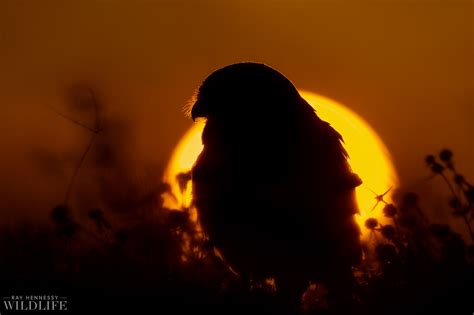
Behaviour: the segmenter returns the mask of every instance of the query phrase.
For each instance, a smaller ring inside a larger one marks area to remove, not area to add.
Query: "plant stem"
[[[87,146],[83,152],[77,165],[72,175],[66,191],[65,196],[64,203],[67,204],[70,194],[72,188],[75,180],[80,169],[87,155],[90,150],[95,139],[97,135],[97,133],[93,133],[89,141]]]
[[[446,175],[442,173],[440,174],[447,184],[451,192],[456,200],[460,203],[461,201],[457,194],[456,193],[453,187],[446,176],[444,176]]]
[[[463,215],[463,218],[467,226],[472,240],[474,241],[474,233],[472,229],[468,219],[467,216],[468,215]]]

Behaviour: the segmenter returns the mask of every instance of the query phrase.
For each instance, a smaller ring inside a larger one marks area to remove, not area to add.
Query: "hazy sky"
[[[420,182],[428,173],[423,164],[423,157],[444,147],[453,148],[461,170],[474,179],[473,125],[474,113],[474,1],[437,0],[391,1],[303,1],[299,0],[235,1],[167,1],[161,0],[43,1],[0,0],[0,97],[2,124],[0,139],[1,149],[2,198],[0,205],[5,213],[31,210],[39,205],[46,207],[52,200],[61,199],[65,183],[87,140],[87,133],[57,116],[45,106],[52,106],[81,119],[92,121],[90,114],[71,109],[67,92],[70,87],[82,82],[94,88],[104,108],[102,114],[112,127],[103,141],[119,156],[126,176],[111,175],[116,181],[128,177],[142,179],[165,164],[173,147],[192,122],[183,115],[182,108],[203,79],[216,68],[239,61],[256,61],[266,63],[284,73],[297,87],[335,99],[365,118],[379,134],[391,152],[403,185],[429,191],[431,183]]]

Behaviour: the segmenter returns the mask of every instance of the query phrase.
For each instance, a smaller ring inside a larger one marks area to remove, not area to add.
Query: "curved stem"
[[[474,233],[472,229],[469,221],[466,215],[463,215],[463,218],[468,228],[471,239],[474,240]]]
[[[440,174],[447,184],[451,192],[456,200],[460,202],[460,199],[456,193],[453,187],[448,179],[445,175],[445,174],[442,173]]]
[[[48,105],[46,105],[46,106],[58,115],[64,119],[85,129],[93,133],[97,133],[98,131],[98,129],[91,128],[91,127],[79,121],[60,112],[53,107]]]
[[[91,148],[97,134],[98,133],[94,133],[91,137],[88,144],[81,157],[72,175],[66,191],[64,202],[66,204],[69,199],[70,193],[73,186],[75,180],[84,161],[87,155]]]

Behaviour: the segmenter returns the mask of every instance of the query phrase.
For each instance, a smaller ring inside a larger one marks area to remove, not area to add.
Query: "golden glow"
[[[375,210],[371,211],[376,202],[374,192],[381,194],[390,188],[397,186],[398,182],[397,176],[388,151],[383,143],[374,130],[362,118],[342,105],[328,98],[307,92],[301,92],[302,97],[310,103],[316,110],[319,117],[328,122],[343,136],[346,149],[350,156],[349,162],[354,172],[362,178],[363,184],[356,189],[357,199],[360,211],[357,220],[366,236],[367,232],[363,223],[369,217],[382,218],[381,211],[383,204],[379,204]],[[191,185],[189,184],[183,197],[176,179],[176,175],[190,170],[202,149],[201,135],[205,122],[201,121],[195,123],[182,138],[174,150],[164,175],[164,180],[171,185],[173,194],[176,196],[178,203],[170,198],[165,199],[165,206],[175,208],[188,207],[191,200]],[[385,198],[387,202],[391,201],[389,193]]]

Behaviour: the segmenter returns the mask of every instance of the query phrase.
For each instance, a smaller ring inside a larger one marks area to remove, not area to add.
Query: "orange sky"
[[[33,206],[46,205],[60,197],[68,170],[46,175],[38,170],[35,160],[39,152],[48,152],[48,156],[69,165],[77,158],[85,141],[84,132],[51,113],[44,105],[55,106],[87,120],[88,115],[68,110],[65,90],[72,85],[85,81],[97,91],[104,106],[104,115],[125,128],[117,145],[117,134],[110,135],[131,177],[142,178],[152,169],[159,169],[166,162],[174,145],[192,122],[183,115],[182,108],[200,82],[212,71],[227,64],[242,61],[264,62],[281,71],[299,88],[332,98],[364,117],[382,137],[392,154],[402,182],[405,186],[425,192],[435,188],[421,179],[428,174],[423,165],[423,156],[447,146],[454,150],[461,169],[474,179],[474,170],[469,162],[474,160],[473,140],[474,128],[470,121],[474,118],[474,1],[439,0],[335,1],[270,0],[264,1],[105,0],[89,1],[41,1],[1,0],[0,5],[0,103],[2,107],[2,132],[0,136],[3,188],[0,206],[4,212],[28,212]]]

